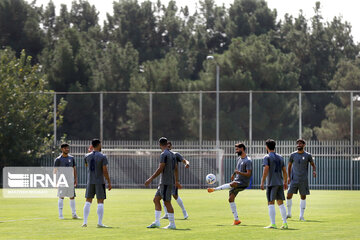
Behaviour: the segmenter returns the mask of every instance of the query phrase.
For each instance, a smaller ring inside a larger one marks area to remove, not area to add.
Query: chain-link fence
[[[106,140],[116,140],[120,139],[133,140],[154,140],[161,136],[166,136],[172,139],[181,140],[196,140],[200,142],[204,140],[230,140],[234,139],[261,140],[270,137],[276,139],[292,139],[300,137],[315,140],[347,140],[352,141],[360,139],[360,91],[218,91],[194,91],[189,92],[80,92],[54,93],[54,132],[56,140],[65,135],[67,139],[89,139],[96,137]],[[63,116],[63,121],[60,125],[55,121],[57,114],[57,105],[61,99],[65,99],[67,103]],[[219,103],[215,100],[219,93]]]

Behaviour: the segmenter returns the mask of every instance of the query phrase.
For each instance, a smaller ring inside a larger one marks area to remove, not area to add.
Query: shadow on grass
[[[297,219],[289,220],[288,218],[288,221],[293,222],[299,222],[304,223],[308,222],[315,223],[322,223],[327,221],[313,220],[308,220],[304,221],[296,220]]]
[[[317,223],[315,222],[320,223],[324,222],[326,221],[314,220],[307,220],[304,222],[314,222]]]

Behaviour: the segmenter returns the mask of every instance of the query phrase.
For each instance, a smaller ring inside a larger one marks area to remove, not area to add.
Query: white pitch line
[[[6,220],[4,221],[0,220],[0,223],[10,222],[21,221],[35,220],[39,220],[48,219],[46,218],[31,218],[29,219],[22,219],[10,220]]]

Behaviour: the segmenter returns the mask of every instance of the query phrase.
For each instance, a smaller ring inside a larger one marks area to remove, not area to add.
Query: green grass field
[[[156,189],[131,189],[121,190],[115,189],[108,193],[108,198],[105,202],[105,210],[103,223],[112,227],[107,229],[96,228],[97,221],[96,204],[92,204],[87,228],[81,228],[82,220],[72,220],[68,198],[64,202],[64,214],[65,220],[58,220],[57,199],[11,199],[0,197],[0,239],[140,239],[236,239],[360,239],[359,223],[360,219],[360,191],[317,191],[313,190],[308,198],[305,216],[306,222],[298,222],[299,208],[299,196],[294,194],[293,203],[293,218],[288,221],[289,230],[271,229],[262,228],[269,224],[268,209],[266,204],[265,191],[255,190],[247,190],[239,194],[236,200],[239,216],[242,222],[240,226],[232,226],[233,218],[227,199],[228,191],[220,191],[209,194],[204,190],[189,190],[185,189],[178,191],[190,216],[188,220],[183,220],[181,210],[175,201],[172,202],[174,207],[177,230],[153,229],[146,229],[147,225],[154,221],[154,207],[152,199]],[[79,216],[83,216],[84,194],[84,189],[77,189],[77,212]],[[282,223],[278,207],[276,207],[276,222],[279,228]],[[162,226],[167,226],[168,220],[161,220]]]

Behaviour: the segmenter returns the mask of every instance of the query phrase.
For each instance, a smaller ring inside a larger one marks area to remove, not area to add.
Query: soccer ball
[[[209,184],[214,184],[216,181],[216,176],[215,175],[210,173],[210,175],[209,173],[206,177],[206,182]]]

